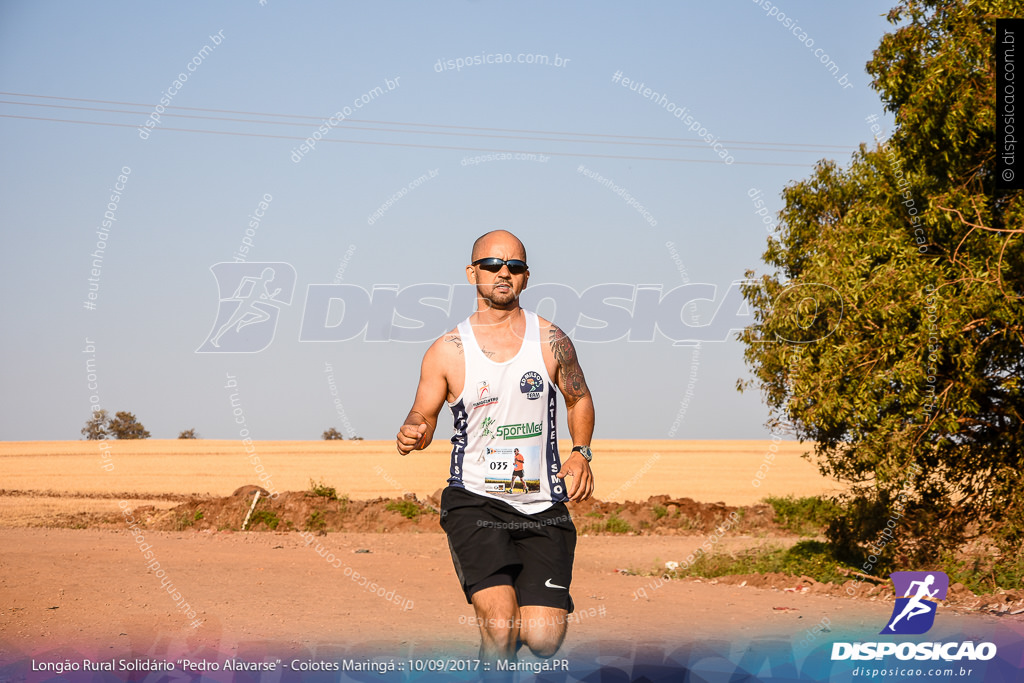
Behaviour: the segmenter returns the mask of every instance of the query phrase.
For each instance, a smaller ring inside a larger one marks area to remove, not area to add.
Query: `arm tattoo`
[[[464,353],[463,351],[461,337],[460,335],[451,335],[446,337],[444,341],[447,342],[452,343],[456,346],[459,351],[460,355]]]
[[[552,324],[550,330],[549,343],[559,368],[560,388],[566,396],[574,402],[589,393],[572,341],[558,327]]]

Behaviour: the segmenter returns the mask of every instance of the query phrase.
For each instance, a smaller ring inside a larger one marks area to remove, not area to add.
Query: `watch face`
[[[589,462],[592,458],[592,452],[589,446],[584,446],[580,448],[580,452],[585,458]]]

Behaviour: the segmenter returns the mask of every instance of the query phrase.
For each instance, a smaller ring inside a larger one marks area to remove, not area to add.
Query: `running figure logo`
[[[890,576],[893,582],[897,598],[889,622],[880,634],[918,635],[927,632],[933,625],[938,601],[946,598],[949,580],[944,572],[912,572],[893,572]]]
[[[485,417],[481,424],[482,428],[480,436],[482,438],[488,436],[493,440],[495,438],[495,434],[491,427],[494,423],[495,419],[491,417]]]
[[[233,352],[252,353],[266,349],[274,338],[281,305],[290,305],[295,287],[296,273],[289,263],[258,263],[224,262],[210,267],[217,281],[219,292],[219,303],[217,316],[210,334],[196,352],[201,353]]]

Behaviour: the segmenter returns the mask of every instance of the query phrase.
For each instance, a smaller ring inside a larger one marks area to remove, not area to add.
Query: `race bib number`
[[[540,492],[539,465],[539,446],[531,447],[485,447],[485,491],[495,494],[519,495]]]

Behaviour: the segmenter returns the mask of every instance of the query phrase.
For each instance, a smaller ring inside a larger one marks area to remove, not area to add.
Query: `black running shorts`
[[[450,486],[444,489],[441,499],[441,526],[447,534],[454,567],[469,603],[474,590],[493,585],[514,585],[519,606],[530,605],[546,606],[573,611],[573,603],[569,593],[576,540],[576,529],[564,503],[558,503],[540,513],[529,515],[520,512],[504,502],[472,493],[461,487]]]

